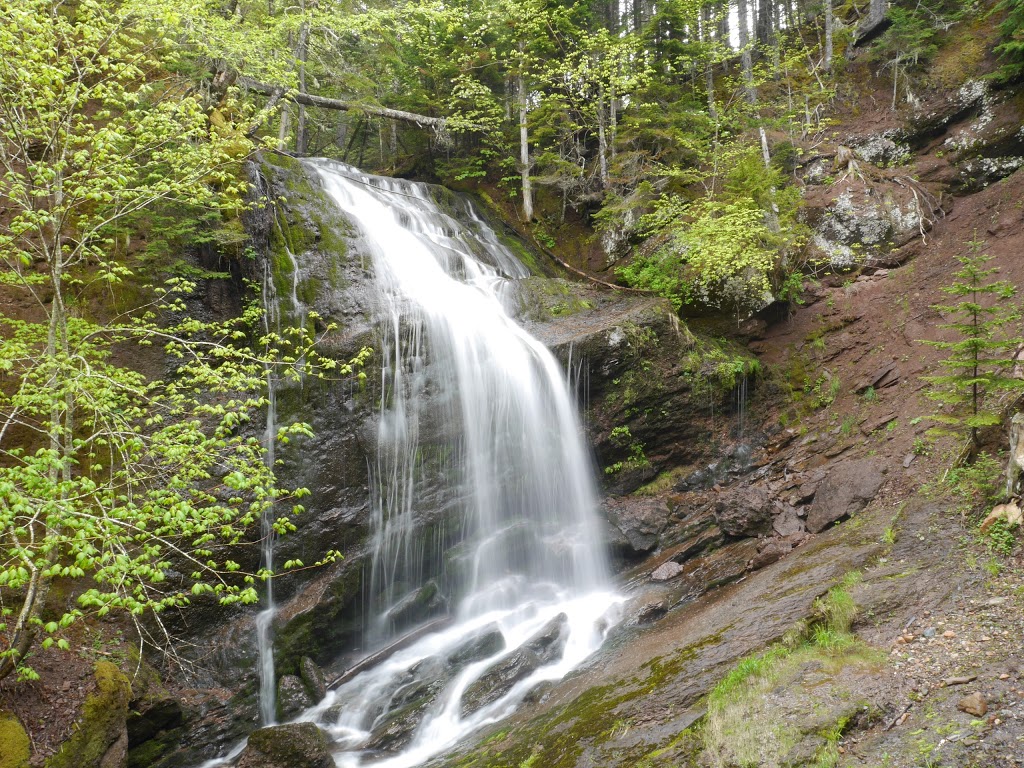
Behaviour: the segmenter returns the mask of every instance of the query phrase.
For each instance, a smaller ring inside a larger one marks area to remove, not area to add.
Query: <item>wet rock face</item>
[[[379,716],[364,748],[385,752],[394,752],[408,746],[420,723],[438,697],[463,669],[470,664],[495,655],[505,648],[505,639],[496,624],[484,628],[446,658],[436,657],[425,659],[411,668],[392,693],[390,699]]]
[[[239,757],[237,768],[334,768],[335,764],[330,752],[330,743],[326,735],[314,723],[293,723],[260,729],[249,736],[247,745]]]
[[[817,490],[807,517],[807,529],[812,533],[819,533],[833,523],[860,512],[875,496],[885,480],[883,471],[871,460],[865,459],[840,463],[831,469]]]
[[[464,717],[499,699],[511,690],[515,684],[525,679],[538,669],[555,661],[561,656],[568,638],[568,617],[563,613],[555,617],[525,644],[488,671],[479,679],[467,688],[462,698],[462,713]]]
[[[468,664],[493,656],[505,648],[506,640],[497,625],[493,624],[485,628],[478,634],[474,636],[465,644],[449,656],[448,663],[459,668]]]

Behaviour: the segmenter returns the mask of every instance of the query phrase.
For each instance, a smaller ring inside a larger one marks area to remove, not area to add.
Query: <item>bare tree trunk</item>
[[[528,108],[527,92],[522,71],[517,76],[517,92],[519,103],[520,164],[521,168],[523,207],[523,216],[526,221],[531,221],[533,217],[533,199],[530,172],[529,142],[527,122]],[[520,51],[524,47],[521,42]]]
[[[308,23],[303,23],[300,28],[296,51],[298,64],[299,93],[306,94],[306,62],[308,54],[308,43],[310,28]],[[307,136],[306,106],[298,102],[297,107],[296,132],[296,154],[301,156],[306,154],[308,141]],[[303,1],[301,10],[305,10],[305,5]]]
[[[830,72],[833,58],[833,28],[834,24],[832,0],[824,0],[825,45],[824,49],[823,68],[825,72]]]
[[[288,140],[290,133],[290,127],[291,107],[289,103],[282,104],[280,115],[277,146],[279,151],[286,151]]]
[[[446,123],[446,118],[427,116],[400,110],[318,96],[313,94],[285,91],[285,98],[290,102],[336,110],[347,111],[351,110],[364,113],[368,115],[412,123],[420,127],[432,127],[443,131]],[[271,95],[283,90],[280,86],[263,83],[239,74],[237,80],[238,84],[251,90]]]
[[[601,185],[603,189],[607,189],[609,180],[608,173],[608,146],[605,123],[605,95],[604,86],[600,85],[598,93],[597,110],[598,136],[599,146],[599,170]]]
[[[616,154],[617,126],[617,112],[618,100],[614,83],[610,85],[609,104],[610,155],[613,159]]]
[[[750,47],[748,7],[748,0],[737,0],[738,18],[738,32],[741,55],[741,64],[744,86],[745,98],[750,103],[756,103],[757,99],[756,89],[754,85],[752,67],[752,57]]]
[[[774,28],[774,7],[773,0],[757,0],[757,5],[755,33],[757,43],[762,46],[767,46],[771,44]]]
[[[706,54],[704,71],[706,92],[709,116],[717,122],[718,116],[715,104],[715,98],[712,47],[714,43],[711,28],[711,16],[712,10],[710,6],[705,6],[701,12],[701,39],[706,45]]]

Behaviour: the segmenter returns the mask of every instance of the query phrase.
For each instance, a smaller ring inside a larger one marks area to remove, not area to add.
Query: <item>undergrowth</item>
[[[812,619],[799,625],[778,643],[761,652],[741,659],[707,696],[707,713],[700,731],[703,754],[710,765],[720,768],[727,766],[764,766],[784,764],[790,751],[810,735],[819,743],[809,765],[819,768],[829,768],[838,764],[838,745],[851,720],[848,712],[838,712],[824,725],[813,726],[810,734],[790,719],[767,715],[780,690],[799,678],[803,671],[821,668],[827,675],[835,675],[847,664],[874,662],[876,653],[858,640],[851,630],[859,609],[850,591],[861,581],[860,571],[849,572],[836,586],[815,601]]]

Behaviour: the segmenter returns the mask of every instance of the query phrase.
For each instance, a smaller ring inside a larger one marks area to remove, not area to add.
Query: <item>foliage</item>
[[[1003,62],[1002,66],[995,74],[996,78],[1003,81],[1011,81],[1016,80],[1024,76],[1024,0],[1002,0],[996,6],[994,11],[1007,13],[1006,17],[999,25],[1002,41],[996,46],[995,51]]]
[[[1015,533],[1004,519],[998,519],[991,524],[985,534],[985,542],[992,551],[1000,555],[1006,556],[1011,554],[1016,545],[1017,541]]]
[[[973,458],[973,462],[951,468],[945,477],[945,483],[958,501],[962,510],[969,511],[991,506],[1001,500],[1004,489],[1003,481],[1004,462],[998,457],[982,452]]]
[[[266,403],[266,376],[348,374],[353,366],[319,358],[304,330],[254,338],[261,312],[253,306],[233,321],[209,322],[190,315],[186,301],[194,283],[179,277],[145,288],[123,244],[126,226],[173,207],[194,217],[237,213],[245,191],[238,162],[255,146],[242,131],[250,116],[228,92],[211,112],[167,70],[182,61],[172,41],[156,35],[131,6],[87,1],[70,5],[52,0],[0,0],[0,164],[6,227],[0,234],[0,273],[9,290],[20,292],[33,308],[23,319],[4,318],[0,327],[0,368],[6,381],[0,400],[0,678],[16,670],[31,676],[24,662],[37,635],[68,648],[62,631],[86,613],[101,616],[118,609],[137,619],[208,594],[225,603],[255,601],[255,583],[266,573],[243,573],[226,548],[276,502],[289,498],[264,462],[266,448],[248,426]],[[73,580],[78,604],[51,617],[43,613],[50,584],[57,578]],[[91,319],[97,287],[130,300],[123,312],[104,323]],[[282,427],[275,439],[309,433],[305,424]],[[291,526],[284,515],[275,524],[282,531]]]
[[[604,468],[605,474],[612,475],[626,469],[637,469],[649,466],[650,463],[645,453],[643,443],[633,437],[628,426],[623,425],[613,428],[610,434],[610,442],[627,452],[627,458],[623,461],[618,461]]]
[[[960,434],[966,429],[973,446],[978,445],[978,428],[998,424],[1001,419],[1000,405],[993,398],[1002,392],[1018,392],[1024,389],[1024,381],[1013,376],[1014,354],[1020,343],[1019,339],[1005,332],[1021,318],[1017,307],[1006,303],[1017,291],[1009,281],[988,281],[997,270],[983,267],[991,258],[983,252],[985,243],[975,239],[968,243],[968,253],[957,258],[962,266],[954,275],[956,281],[941,290],[960,300],[950,305],[934,305],[934,309],[946,315],[955,315],[957,319],[940,327],[955,331],[956,339],[952,341],[923,341],[949,354],[940,364],[945,372],[923,378],[933,386],[925,395],[949,408],[948,412],[931,415],[931,419],[941,425],[929,430],[934,434]]]
[[[788,278],[787,257],[801,246],[805,238],[805,228],[796,220],[801,198],[795,188],[781,189],[785,179],[776,168],[762,165],[756,150],[742,150],[731,158],[732,167],[724,177],[722,195],[710,195],[687,204],[679,195],[666,196],[655,203],[654,210],[641,221],[648,234],[662,242],[648,255],[642,254],[618,272],[629,284],[652,290],[670,299],[677,308],[694,303],[746,312],[762,308],[773,300],[773,292],[785,285]]]

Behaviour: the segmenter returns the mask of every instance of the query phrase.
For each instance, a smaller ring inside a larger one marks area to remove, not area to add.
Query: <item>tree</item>
[[[88,611],[101,616],[116,608],[136,617],[187,604],[194,595],[212,594],[223,602],[254,602],[260,573],[243,574],[222,545],[234,543],[283,494],[264,461],[265,447],[243,428],[265,405],[266,365],[279,364],[284,375],[297,375],[317,362],[311,339],[300,328],[283,337],[252,338],[260,310],[219,324],[190,317],[184,301],[193,283],[179,277],[140,291],[141,277],[122,254],[122,226],[147,212],[174,204],[198,217],[203,210],[226,216],[237,212],[245,191],[239,163],[254,147],[243,131],[252,116],[228,94],[211,112],[171,74],[176,64],[173,45],[124,8],[88,0],[70,6],[58,0],[0,0],[0,204],[7,218],[0,236],[0,280],[32,302],[24,317],[0,320],[0,624],[0,679],[17,669],[30,676],[25,659],[40,632],[65,647],[60,631]],[[86,579],[92,584],[78,595],[78,606],[52,618],[43,614],[50,583],[57,578]],[[129,279],[139,300],[105,324],[89,319],[96,293],[117,294]],[[171,368],[165,377],[148,376],[126,363],[148,358],[154,368]],[[279,431],[280,439],[309,430],[297,423]],[[282,531],[291,525],[284,516],[276,524]],[[326,368],[351,369],[326,361]]]
[[[910,10],[894,6],[887,11],[892,24],[875,43],[872,49],[872,58],[881,63],[883,68],[892,69],[893,87],[891,108],[896,111],[898,99],[898,87],[901,75],[907,80],[907,74],[920,64],[933,56],[938,49],[934,41],[936,31],[928,14],[928,9],[920,6]]]
[[[978,447],[978,428],[999,424],[1001,417],[1000,407],[993,397],[1000,392],[1018,392],[1024,389],[1024,381],[1011,375],[1021,340],[1017,335],[1005,333],[1009,326],[1019,321],[1021,316],[1018,307],[1006,303],[1017,291],[1009,281],[987,281],[998,269],[984,267],[991,257],[983,253],[985,243],[976,238],[967,243],[968,253],[957,258],[962,266],[954,275],[955,282],[943,288],[943,292],[959,299],[953,304],[932,306],[938,312],[955,316],[956,320],[939,326],[955,333],[955,341],[923,341],[949,354],[940,364],[945,373],[924,377],[933,386],[925,395],[948,407],[950,411],[930,416],[940,426],[932,429],[933,434],[962,434],[961,430],[967,429],[972,449]]]
[[[749,29],[749,0],[737,0],[738,37],[741,59],[741,65],[745,98],[750,103],[757,103],[757,91],[754,82],[751,43]]]
[[[996,11],[1005,11],[1008,16],[1000,23],[999,27],[1003,40],[996,46],[995,50],[1004,63],[995,74],[998,79],[1006,81],[1012,81],[1024,76],[1024,0],[1002,0],[996,7]]]
[[[832,61],[834,54],[834,28],[835,24],[832,0],[824,0],[824,24],[825,30],[823,58],[822,66],[825,72],[831,72],[832,65]]]

